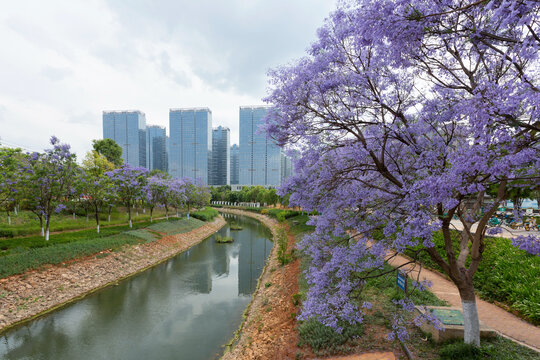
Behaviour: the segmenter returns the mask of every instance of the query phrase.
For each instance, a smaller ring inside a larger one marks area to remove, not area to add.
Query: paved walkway
[[[501,225],[502,233],[497,234],[493,236],[499,237],[512,238],[521,235],[531,235],[540,236],[540,231],[534,230],[527,231],[523,228],[519,229],[513,229],[505,225]],[[460,220],[453,219],[451,222],[451,228],[459,231],[463,231],[463,225]],[[477,227],[477,223],[472,225],[471,230],[474,233]]]
[[[528,346],[540,352],[540,328],[530,324],[524,321],[512,314],[495,305],[482,300],[476,297],[477,306],[480,320],[485,324],[495,330],[503,336],[511,339]],[[422,269],[420,279],[426,279],[432,282],[431,292],[441,299],[447,301],[451,306],[461,308],[461,301],[457,287],[451,282],[438,273],[430,270]],[[397,256],[388,262],[393,266],[399,266],[406,263],[410,260],[401,256]],[[418,275],[419,265],[409,273],[409,277],[416,279]]]

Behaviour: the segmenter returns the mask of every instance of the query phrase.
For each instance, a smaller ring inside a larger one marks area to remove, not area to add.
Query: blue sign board
[[[397,271],[397,279],[396,281],[397,287],[404,291],[406,291],[406,289],[407,275],[402,273],[401,271]]]

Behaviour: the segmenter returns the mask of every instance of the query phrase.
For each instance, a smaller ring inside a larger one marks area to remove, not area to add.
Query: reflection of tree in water
[[[56,326],[54,316],[46,319],[39,319],[29,324],[10,332],[8,336],[4,334],[0,347],[0,352],[1,358],[6,360],[17,359],[55,359],[54,354],[64,353],[69,346],[69,335],[65,333],[65,329]],[[34,336],[39,333],[39,336]]]
[[[251,231],[240,231],[239,235],[241,241],[239,255],[239,272],[238,291],[239,295],[249,295],[253,293],[259,276],[265,263],[265,260],[271,248],[271,244],[266,238],[260,237],[257,227],[257,224],[250,224],[249,229]]]
[[[191,340],[195,344],[200,343],[199,336],[204,337],[207,344],[216,344],[216,351],[220,351],[219,346],[226,341],[242,319],[238,316],[248,301],[243,295],[251,295],[273,244],[260,236],[268,231],[255,220],[238,217],[235,221],[243,226],[244,230],[231,232],[227,227],[222,229],[225,236],[228,230],[235,239],[235,243],[222,246],[211,239],[205,241],[165,263],[144,272],[116,286],[112,286],[66,308],[6,334],[0,345],[0,358],[11,359],[31,358],[40,359],[67,359],[78,358],[81,354],[95,358],[109,355],[113,358],[132,353],[130,358],[143,358],[137,349],[144,351],[156,351],[156,336],[165,338],[180,333],[189,340],[183,341],[188,348]],[[220,288],[226,296],[233,295],[228,301],[198,296],[196,303],[181,300],[197,293],[207,294],[211,292],[213,277],[222,277],[230,273],[230,260],[233,256],[238,258],[238,293],[243,299],[235,300],[234,289]],[[178,355],[178,339],[164,344],[167,351],[175,352],[173,358]],[[216,327],[230,327],[224,339],[218,339],[219,335],[212,332]],[[195,326],[202,327],[201,335],[197,335],[199,330],[194,330]],[[213,353],[203,357],[212,357]]]

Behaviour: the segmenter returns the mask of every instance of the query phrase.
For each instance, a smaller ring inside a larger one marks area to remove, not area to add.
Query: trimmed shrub
[[[220,213],[217,210],[210,207],[207,207],[203,210],[201,210],[194,212],[191,213],[191,216],[197,219],[204,221],[210,221]]]

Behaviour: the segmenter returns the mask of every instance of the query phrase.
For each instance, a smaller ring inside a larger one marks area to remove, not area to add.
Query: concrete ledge
[[[454,307],[432,306],[427,306],[426,308],[431,311],[438,311],[448,315],[438,319],[445,325],[443,330],[436,329],[431,323],[423,323],[421,327],[420,327],[423,332],[431,334],[434,341],[441,342],[451,339],[463,339],[464,335],[464,329],[462,319],[463,319],[462,310],[459,308]],[[490,328],[480,321],[480,334],[481,338],[496,337],[496,331]],[[415,306],[415,311],[420,314],[424,313],[423,309]]]

